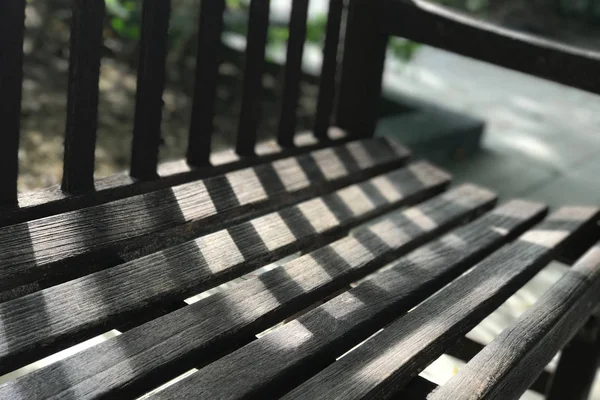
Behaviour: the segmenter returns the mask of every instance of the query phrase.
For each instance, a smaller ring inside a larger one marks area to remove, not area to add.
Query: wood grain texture
[[[75,356],[0,387],[0,398],[15,399],[24,394],[29,398],[59,398],[69,392],[79,399],[107,396],[128,398],[157,385],[159,379],[165,380],[203,361],[210,361],[227,350],[231,351],[251,338],[257,333],[356,280],[445,230],[491,206],[496,198],[491,192],[470,186],[464,186],[408,210],[391,213],[380,221],[358,229],[354,234],[305,255],[260,276],[237,285],[233,290],[215,295],[131,330],[116,338]],[[208,246],[202,247],[204,259],[211,259],[210,270],[186,262],[175,263],[178,268],[165,272],[162,264],[159,273],[147,262],[136,271],[131,270],[127,275],[113,272],[106,284],[110,298],[96,300],[95,295],[98,291],[85,290],[85,298],[78,304],[77,313],[68,312],[72,307],[58,309],[48,303],[50,296],[43,296],[50,325],[47,329],[36,323],[38,333],[23,328],[28,318],[3,311],[1,315],[16,315],[14,329],[5,324],[5,334],[12,331],[13,343],[5,342],[0,349],[16,348],[15,341],[30,347],[35,335],[47,342],[49,336],[58,334],[67,325],[100,318],[100,314],[109,315],[127,303],[134,308],[153,303],[157,285],[161,285],[160,289],[181,290],[189,277],[196,283],[226,267],[226,261],[242,251],[224,247],[226,242],[221,240],[217,251]],[[267,246],[275,237],[282,241],[282,229],[275,229],[272,235],[262,235],[262,240]],[[144,275],[154,277],[153,287],[148,287],[149,279],[139,280]],[[13,311],[25,313],[31,308],[23,306]],[[119,279],[128,286],[126,291],[119,289]],[[60,303],[64,295],[53,297]],[[76,292],[69,289],[71,299]]]
[[[215,109],[219,63],[219,51],[221,47],[221,36],[223,29],[223,17],[226,5],[224,0],[214,0],[210,1],[202,1],[200,5],[200,15],[198,29],[198,43],[195,74],[195,83],[192,108],[187,155],[187,163],[192,166],[205,166],[210,164],[211,141],[213,132],[213,121]]]
[[[21,0],[1,2],[0,7],[0,26],[2,30],[0,37],[0,125],[2,132],[2,146],[0,146],[0,194],[0,206],[15,206],[17,202],[18,157],[20,126],[23,71],[23,45],[25,10],[26,0]]]
[[[128,197],[187,183],[196,180],[223,174],[231,171],[306,153],[326,147],[337,146],[349,141],[347,136],[342,130],[335,130],[335,139],[330,142],[318,142],[310,133],[302,133],[296,136],[296,147],[284,149],[277,145],[276,140],[268,140],[257,143],[257,156],[240,158],[231,148],[211,153],[211,166],[191,168],[184,159],[161,163],[158,168],[160,179],[142,181],[133,179],[128,173],[118,173],[95,181],[96,191],[78,194],[68,194],[62,191],[58,185],[39,190],[19,193],[19,209],[13,206],[0,208],[0,226],[5,226],[75,210],[87,207],[91,207]]]
[[[102,46],[102,33],[105,10],[104,0],[78,0],[73,2],[73,13],[71,21],[71,31],[69,61],[69,74],[66,127],[64,151],[64,169],[62,183],[62,190],[71,193],[90,191],[94,190],[94,173],[95,151],[97,124],[100,63]]]
[[[325,42],[323,52],[323,62],[320,77],[318,98],[315,116],[314,135],[320,139],[328,139],[328,131],[333,118],[334,105],[337,83],[338,55],[338,49],[340,40],[342,21],[342,15],[344,7],[344,0],[330,0],[329,4],[328,17]]]
[[[277,398],[319,371],[347,351],[399,316],[405,313],[477,262],[545,216],[546,209],[542,204],[519,201],[513,201],[467,225],[457,229],[426,246],[419,248],[357,286],[255,341],[209,365],[166,392],[163,398],[190,398],[195,395],[204,398],[240,399],[245,398]]]
[[[448,382],[428,398],[432,400],[451,399],[500,399],[504,400],[517,399],[523,394],[551,360],[583,326],[600,300],[600,245],[596,245],[531,307],[518,320],[514,325],[507,328],[464,367]]]
[[[247,42],[242,91],[241,109],[238,124],[238,134],[236,144],[236,152],[241,156],[251,156],[255,154],[255,147],[259,123],[261,116],[261,102],[263,89],[262,82],[264,69],[265,51],[269,22],[270,0],[251,0],[248,19],[249,23],[247,37]]]
[[[300,249],[309,250],[343,235],[350,227],[402,204],[414,202],[442,191],[449,181],[447,174],[425,163],[420,163],[403,170],[379,177],[361,184],[348,187],[330,195],[308,201],[258,218],[139,259],[2,304],[0,309],[15,316],[3,320],[3,333],[0,337],[0,368],[40,356],[40,348],[57,347],[59,342],[73,342],[92,332],[101,332],[108,323],[114,326],[134,318],[136,313],[141,313],[140,320],[160,304],[171,304],[278,259]],[[29,332],[17,340],[18,332]],[[45,304],[41,311],[35,304]],[[51,314],[52,324],[46,322]],[[78,313],[67,312],[76,309]]]
[[[514,242],[498,251],[421,304],[417,308],[388,326],[384,331],[291,392],[285,398],[335,399],[376,398],[390,398],[423,369],[443,353],[446,348],[471,329],[537,273],[553,256],[563,246],[582,229],[589,229],[590,222],[595,222],[600,214],[598,209],[581,207],[561,208],[538,226],[522,235]]]
[[[154,179],[158,177],[157,170],[159,151],[161,140],[163,101],[162,97],[165,83],[166,63],[169,23],[171,8],[171,0],[163,0],[159,1],[143,1],[142,10],[141,35],[139,47],[139,61],[137,75],[137,84],[134,125],[131,155],[131,176],[137,179]]]
[[[294,0],[292,4],[289,27],[289,34],[287,46],[286,64],[284,68],[283,85],[278,131],[278,143],[283,147],[289,147],[294,145],[294,137],[296,130],[297,114],[297,110],[300,93],[300,86],[302,79],[302,60],[306,36],[309,0]]]
[[[315,195],[327,192],[402,164],[408,154],[406,150],[385,139],[366,142],[355,142],[335,148],[328,148],[295,158],[284,159],[257,167],[235,171],[228,174],[110,203],[100,206],[71,212],[0,229],[0,289],[7,289],[43,278],[48,279],[52,274],[87,273],[91,270],[111,265],[195,238],[201,233],[227,226],[240,219],[279,208]],[[55,269],[47,268],[52,263]]]

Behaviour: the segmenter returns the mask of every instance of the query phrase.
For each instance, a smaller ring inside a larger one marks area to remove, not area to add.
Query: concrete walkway
[[[431,48],[423,47],[407,67],[391,61],[386,67],[385,88],[388,95],[398,92],[406,94],[483,119],[487,126],[484,137],[482,151],[478,154],[460,161],[449,162],[442,166],[454,172],[456,182],[470,181],[495,189],[503,198],[518,197],[540,200],[554,207],[564,204],[589,204],[600,205],[600,97],[542,80]],[[510,325],[554,283],[563,275],[568,267],[554,262],[536,276],[532,281],[471,332],[468,336],[482,343],[488,343],[506,327]],[[441,385],[459,370],[464,363],[444,355],[421,375]],[[591,399],[600,400],[600,380],[597,379]],[[544,397],[528,392],[522,399],[540,399]]]

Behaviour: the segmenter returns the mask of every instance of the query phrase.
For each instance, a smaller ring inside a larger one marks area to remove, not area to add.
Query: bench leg
[[[571,341],[562,352],[559,363],[553,378],[550,382],[547,394],[547,400],[561,400],[565,399],[576,400],[584,400],[588,399],[593,381],[594,381],[600,356],[600,324],[596,318],[591,318],[586,325]]]

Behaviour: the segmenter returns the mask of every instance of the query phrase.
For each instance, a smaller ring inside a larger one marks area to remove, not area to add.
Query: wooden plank
[[[237,220],[273,210],[360,180],[402,164],[409,153],[394,142],[383,139],[366,142],[356,142],[335,148],[324,149],[295,158],[290,158],[208,179],[117,201],[100,206],[67,213],[0,229],[0,289],[7,289],[55,274],[83,274],[195,238],[202,232],[213,231],[232,224]],[[48,268],[53,263],[55,270]]]
[[[23,45],[25,10],[26,0],[14,0],[0,3],[0,25],[1,29],[0,40],[0,96],[0,126],[2,130],[2,146],[0,146],[0,206],[16,206],[17,200],[18,157],[20,125],[23,70]]]
[[[336,78],[338,65],[338,48],[340,40],[341,27],[344,4],[343,0],[329,0],[329,7],[325,42],[323,52],[323,63],[320,78],[319,91],[316,110],[314,130],[315,137],[322,139],[327,139],[330,126],[332,121],[337,82]]]
[[[287,50],[286,63],[284,68],[283,87],[279,120],[278,135],[278,143],[283,147],[290,147],[294,145],[294,136],[296,131],[297,113],[297,109],[300,93],[300,86],[302,79],[302,61],[305,42],[306,38],[308,11],[309,0],[296,0],[292,2],[292,6],[289,27],[289,36],[287,46]]]
[[[223,29],[223,16],[225,9],[225,0],[213,0],[211,1],[202,1],[200,5],[199,31],[195,75],[195,83],[191,117],[187,155],[187,161],[189,165],[197,167],[205,166],[210,164],[211,141],[213,132],[213,121],[215,109],[219,63],[219,51],[221,47],[221,36]]]
[[[62,183],[62,190],[71,193],[90,191],[94,190],[94,169],[98,106],[99,81],[103,23],[105,12],[105,4],[103,0],[73,1],[73,13],[71,21],[71,31],[69,63],[69,75],[66,129],[64,151],[64,169]]]
[[[101,396],[117,396],[132,397],[156,386],[158,378],[165,381],[199,363],[210,361],[224,352],[233,350],[263,330],[320,299],[337,291],[396,257],[413,249],[432,237],[491,206],[496,198],[491,192],[469,186],[464,186],[408,210],[391,213],[382,220],[358,229],[355,235],[346,237],[236,286],[234,290],[216,295],[133,329],[116,338],[75,356],[0,387],[0,398],[10,399],[24,395],[31,399],[69,392],[79,399]],[[147,262],[132,275],[112,274],[109,281],[96,288],[113,293],[110,303],[102,303],[102,299],[96,300],[94,292],[86,291],[85,300],[77,304],[77,313],[49,304],[50,296],[43,296],[48,323],[46,330],[38,322],[35,329],[24,329],[28,319],[18,315],[13,324],[4,321],[4,336],[11,332],[13,340],[31,346],[31,335],[37,335],[46,342],[69,324],[98,319],[99,314],[115,313],[115,304],[130,302],[133,307],[151,303],[152,299],[142,300],[142,296],[152,296],[155,289],[147,288],[148,280],[140,281],[140,274],[157,277],[152,285],[175,285],[178,291],[187,273],[195,281],[206,280],[202,276],[218,274],[220,265],[214,264],[215,256],[211,256],[206,246],[203,254],[215,271],[180,261],[169,272],[164,272],[165,265],[160,265],[160,274]],[[275,237],[284,236],[281,229],[275,229],[272,235],[261,235],[267,245]],[[218,252],[226,255],[239,253],[225,248],[222,240]],[[59,379],[61,371],[69,370],[69,380]],[[126,291],[117,290],[119,279],[128,286]],[[65,294],[53,298],[52,303],[64,301]],[[70,298],[74,299],[80,291],[69,290]],[[316,210],[320,221],[328,214]],[[17,348],[5,342],[0,349]],[[3,357],[0,366],[7,366],[8,359]],[[170,281],[159,279],[166,274]],[[2,315],[17,315],[3,311]],[[18,310],[27,311],[23,304]]]
[[[522,315],[514,325],[506,329],[498,336],[464,367],[449,381],[430,396],[432,400],[449,399],[518,399],[528,388],[551,360],[583,326],[600,300],[600,245],[596,245],[582,258],[528,310]]]
[[[2,362],[6,356],[21,361],[28,357],[22,353],[31,352],[30,357],[38,356],[39,349],[31,341],[48,344],[62,340],[74,341],[94,330],[101,331],[108,322],[114,325],[131,319],[138,313],[149,313],[158,305],[179,302],[189,296],[241,275],[300,249],[309,250],[341,236],[351,227],[401,204],[418,200],[440,192],[448,182],[448,175],[427,164],[421,163],[400,171],[343,189],[330,195],[308,201],[258,218],[142,258],[2,304],[8,312],[19,316],[11,322],[3,321],[5,333],[1,336],[0,343],[12,343],[0,355],[0,368],[18,361]],[[44,329],[34,329],[23,342],[10,337],[17,331],[27,331],[28,326],[42,326],[49,313],[53,313],[53,323]],[[35,305],[41,300],[45,303],[43,313]],[[69,315],[68,309],[78,309],[77,316]],[[60,320],[60,328],[52,326]],[[421,181],[427,175],[426,183]]]
[[[594,74],[600,63],[600,55],[596,52],[543,38],[485,22],[478,18],[466,15],[424,0],[388,0],[383,3],[385,8],[382,12],[381,29],[394,35],[476,59],[598,94],[600,94],[600,79]],[[422,29],[423,26],[437,27],[435,29]]]
[[[417,308],[388,326],[381,333],[291,392],[285,398],[337,399],[372,398],[388,398],[392,396],[430,363],[440,356],[449,345],[471,329],[539,271],[567,241],[594,224],[600,214],[600,210],[590,207],[565,207],[556,212],[540,225],[520,236],[518,240],[498,251],[480,263],[471,271],[451,283],[421,304]]]
[[[249,24],[247,36],[247,43],[242,92],[241,110],[238,125],[238,133],[236,145],[236,152],[241,156],[251,156],[255,154],[255,148],[258,127],[261,116],[262,82],[264,67],[265,51],[269,21],[270,0],[251,0],[249,11]]]
[[[382,14],[384,1],[354,0],[349,2],[344,44],[344,50],[337,110],[337,124],[355,137],[369,137],[374,134],[378,113],[378,107],[381,94],[383,73],[387,48],[388,36],[381,31]]]
[[[160,1],[144,1],[142,7],[141,37],[139,48],[139,64],[137,74],[137,85],[130,174],[137,179],[153,179],[158,178],[157,171],[159,148],[161,140],[163,101],[162,97],[165,83],[166,63],[169,23],[171,8],[171,0],[164,0]]]
[[[546,207],[538,203],[514,201],[499,208],[468,225],[460,228],[394,262],[390,268],[376,274],[349,291],[338,296],[324,304],[206,367],[165,393],[164,398],[191,398],[193,394],[205,398],[277,398],[319,371],[340,356],[399,316],[405,313],[473,265],[541,219],[546,214]]]
[[[326,147],[340,145],[350,140],[341,130],[335,130],[336,138],[331,142],[318,142],[310,133],[297,134],[296,141],[297,147],[284,149],[278,146],[275,140],[268,140],[261,142],[257,145],[257,157],[239,158],[231,148],[211,153],[211,166],[190,168],[185,160],[179,160],[161,163],[158,168],[161,179],[146,181],[135,180],[127,173],[120,173],[95,180],[96,191],[77,195],[67,194],[62,191],[59,185],[35,191],[30,191],[19,194],[19,209],[13,206],[0,208],[0,226],[5,226],[87,207],[91,207],[113,201],[190,182],[196,180],[219,175],[235,170],[292,156],[303,154]]]

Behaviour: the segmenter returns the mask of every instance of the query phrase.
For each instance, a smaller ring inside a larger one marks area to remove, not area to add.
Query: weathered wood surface
[[[515,201],[506,204],[466,226],[457,229],[426,246],[422,247],[393,263],[390,268],[376,274],[356,287],[231,354],[216,361],[162,394],[160,398],[190,398],[197,396],[204,398],[275,398],[285,393],[311,376],[394,319],[402,315],[493,251],[530,227],[545,215],[546,208],[538,203]]]
[[[196,61],[194,93],[189,133],[189,140],[187,154],[187,161],[190,165],[200,167],[210,165],[211,146],[214,124],[215,104],[217,89],[218,72],[220,59],[221,37],[223,29],[223,18],[226,5],[224,0],[213,0],[211,1],[201,1],[200,6],[200,13],[198,29],[198,44]]]
[[[161,139],[163,104],[163,93],[165,81],[169,23],[171,8],[171,0],[143,2],[142,9],[141,35],[139,47],[139,64],[137,74],[137,84],[130,173],[135,179],[154,179],[158,177],[157,169]]]
[[[242,97],[236,145],[236,152],[241,156],[251,156],[255,154],[255,147],[259,123],[261,116],[261,103],[263,91],[262,81],[264,70],[266,45],[269,22],[270,0],[252,0],[249,7],[247,42],[242,89]]]
[[[518,240],[498,251],[477,265],[473,270],[454,281],[406,315],[388,326],[384,331],[327,368],[291,392],[285,398],[337,399],[366,398],[390,398],[431,362],[441,355],[448,346],[471,329],[539,271],[568,240],[595,224],[600,214],[596,208],[575,207],[559,209],[539,226],[521,235]]]
[[[94,171],[99,89],[100,62],[102,47],[102,33],[105,10],[105,4],[103,0],[73,1],[73,13],[71,21],[71,27],[69,61],[69,74],[66,129],[64,151],[64,170],[62,184],[62,189],[67,192],[76,193],[94,190]]]
[[[159,377],[165,380],[172,374],[213,359],[227,349],[231,350],[249,340],[256,334],[322,298],[331,294],[470,217],[477,215],[493,206],[496,197],[490,192],[473,186],[463,186],[408,210],[391,213],[383,219],[358,229],[354,234],[305,255],[269,272],[235,286],[234,290],[216,295],[135,328],[116,338],[55,364],[0,387],[0,398],[15,399],[24,395],[30,399],[70,394],[79,399],[103,396],[134,396],[142,388],[151,389]],[[0,314],[14,317],[12,323],[4,320],[0,366],[15,363],[42,346],[49,346],[52,341],[73,333],[73,326],[80,328],[91,321],[102,323],[125,311],[153,305],[159,291],[181,291],[190,282],[196,283],[221,272],[232,262],[243,262],[243,250],[221,235],[217,244],[199,246],[200,251],[197,259],[185,261],[181,258],[172,264],[143,262],[138,269],[117,267],[62,287],[0,305]],[[277,226],[268,234],[259,235],[264,246],[293,239]],[[39,312],[23,301],[44,304],[44,313]],[[320,224],[325,214],[317,210]],[[45,316],[46,322],[40,323],[40,315]],[[276,225],[272,217],[265,222]]]
[[[507,328],[464,367],[448,382],[428,398],[432,400],[459,399],[500,399],[504,400],[517,399],[523,394],[551,360],[583,326],[600,300],[600,245],[596,245],[528,310],[519,319],[516,324]]]
[[[298,103],[300,94],[300,86],[303,74],[302,67],[302,59],[306,36],[309,0],[294,0],[292,4],[289,27],[289,36],[287,46],[286,62],[284,71],[283,86],[278,131],[278,143],[284,147],[289,147],[294,145],[294,136],[296,132],[297,114]]]
[[[232,149],[224,150],[212,153],[210,157],[211,166],[199,167],[190,167],[185,160],[172,161],[159,164],[158,171],[161,179],[151,180],[135,180],[127,173],[118,173],[105,178],[100,178],[95,181],[95,192],[75,194],[63,192],[59,185],[36,191],[19,193],[18,197],[19,209],[12,205],[0,208],[0,226],[5,226],[87,207],[91,207],[132,196],[159,190],[201,179],[226,173],[231,171],[306,153],[326,147],[341,145],[350,140],[342,130],[332,130],[334,140],[330,142],[324,141],[318,141],[309,133],[302,133],[295,136],[296,147],[283,149],[273,140],[267,140],[259,143],[256,148],[257,156],[240,158]]]
[[[151,312],[153,305],[175,302],[268,263],[300,249],[309,250],[343,235],[349,228],[400,205],[417,201],[442,191],[449,181],[449,176],[442,171],[425,163],[419,163],[402,170],[376,178],[361,184],[348,187],[330,195],[305,202],[293,207],[276,212],[168,249],[161,252],[59,285],[25,297],[1,304],[7,315],[14,314],[16,318],[8,317],[3,321],[5,333],[0,341],[7,344],[16,331],[33,331],[23,337],[23,344],[18,347],[14,341],[5,349],[9,353],[22,353],[32,346],[32,342],[57,342],[61,336],[74,341],[92,330],[99,329],[110,320],[113,325],[131,317],[137,312]],[[47,321],[50,312],[55,323],[43,329],[33,329]],[[0,371],[5,363],[3,357],[18,358],[4,353],[0,343]],[[44,312],[40,312],[34,305],[44,302]],[[76,316],[66,311],[70,309],[78,309]],[[26,356],[20,356],[22,362]]]
[[[368,177],[374,174],[402,164],[408,155],[406,150],[384,139],[350,143],[340,147],[320,150],[300,157],[280,160],[273,163],[236,171],[225,175],[121,200],[103,205],[49,217],[0,229],[0,289],[9,289],[18,285],[28,283],[55,273],[80,275],[189,240],[208,230],[215,230],[231,224],[240,219],[278,208]],[[51,263],[57,268],[48,268]]]
[[[15,207],[17,200],[18,159],[20,128],[23,70],[23,45],[25,12],[26,0],[15,0],[2,2],[0,6],[0,24],[2,31],[0,38],[0,125],[2,132],[2,145],[0,149],[0,200],[0,206]]]

